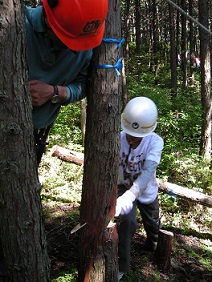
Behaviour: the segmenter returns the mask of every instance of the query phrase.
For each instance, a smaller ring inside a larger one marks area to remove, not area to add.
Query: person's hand
[[[30,92],[33,106],[38,107],[44,104],[51,99],[52,96],[54,91],[54,87],[53,86],[38,80],[31,80],[30,83]]]
[[[120,214],[122,215],[127,214],[132,210],[133,206],[133,202],[134,202],[136,198],[134,194],[129,190],[127,190],[123,195],[117,198],[116,211],[115,215],[116,217],[120,215]]]

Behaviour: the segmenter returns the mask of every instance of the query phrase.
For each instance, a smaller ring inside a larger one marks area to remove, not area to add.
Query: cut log
[[[51,156],[55,156],[64,161],[71,162],[76,163],[74,164],[82,165],[84,162],[84,155],[83,153],[70,151],[69,149],[64,148],[57,145],[53,146],[51,154],[53,155]]]
[[[170,269],[171,263],[171,254],[172,250],[173,238],[174,236],[172,232],[160,229],[159,232],[158,243],[156,251],[154,257],[154,261],[157,265],[159,270],[163,273],[165,273]]]
[[[181,198],[183,198],[191,201],[211,208],[212,206],[212,197],[203,193],[195,191],[191,189],[184,187],[178,185],[173,183],[162,181],[164,180],[157,179],[160,191],[170,195],[175,195]],[[52,149],[52,156],[55,156],[59,158],[64,161],[71,162],[72,162],[78,165],[82,165],[84,162],[84,154],[82,153],[70,151],[69,149],[64,148],[57,145],[55,145]]]
[[[182,198],[184,198],[208,207],[212,207],[212,197],[208,195],[206,195],[200,192],[195,191],[191,189],[177,185],[172,183],[157,179],[159,187],[159,190],[166,193],[170,195],[176,195]]]

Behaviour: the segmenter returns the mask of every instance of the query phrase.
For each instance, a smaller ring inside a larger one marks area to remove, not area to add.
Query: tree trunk
[[[139,54],[140,52],[141,37],[140,33],[141,35],[140,20],[140,0],[134,0],[135,2],[135,30],[135,34],[136,50],[136,54]]]
[[[189,51],[190,49],[190,76],[193,84],[194,80],[194,72],[193,57],[195,53],[195,39],[194,32],[193,23],[190,19],[189,24],[190,27],[189,38],[190,43],[189,47],[190,45]],[[192,16],[193,16],[193,0],[190,0],[189,3],[189,15]]]
[[[159,69],[158,50],[158,43],[159,45],[158,38],[159,37],[158,22],[157,5],[155,0],[153,0],[152,3],[152,18],[153,36],[153,53],[154,69],[155,81],[155,85],[159,84],[158,83],[158,73]]]
[[[181,41],[181,55],[182,65],[182,69],[183,85],[186,86],[187,86],[187,23],[186,18],[182,13],[181,15],[182,30]],[[181,6],[184,11],[187,11],[187,1],[183,0],[181,0]]]
[[[209,34],[202,29],[200,29],[200,50],[201,72],[201,96],[203,113],[202,120],[201,145],[200,143],[200,155],[204,158],[210,161],[211,159],[211,126],[212,112],[211,89],[211,74],[210,51],[210,39]],[[208,14],[209,16],[208,10],[209,8],[207,0],[199,1],[199,13],[200,23],[207,28],[209,27]]]
[[[26,74],[26,50],[24,14],[22,6],[18,0],[1,1],[0,8],[0,74],[0,125],[1,129],[0,140],[1,147],[0,168],[0,236],[5,263],[6,277],[6,281],[31,282],[41,282],[50,281],[48,272],[49,266],[46,244],[42,220],[40,194],[40,186],[38,181],[36,163],[36,158],[34,150],[34,143],[31,110],[31,101],[27,82],[28,78]]]
[[[171,263],[171,256],[173,239],[174,235],[172,232],[160,229],[159,231],[158,238],[158,243],[157,248],[155,254],[154,260],[155,262],[158,266],[159,270],[165,273],[170,269]]]
[[[176,13],[173,7],[169,4],[169,13],[170,31],[170,44],[171,48],[170,53],[170,58],[171,76],[171,93],[173,97],[176,97],[177,95],[177,56],[176,37]],[[173,110],[175,110],[174,108]]]
[[[81,124],[82,140],[82,145],[84,146],[85,139],[85,135],[86,121],[86,100],[85,98],[81,100]]]
[[[114,68],[106,69],[99,69],[103,64],[115,66],[121,56],[120,51],[116,43],[103,43],[94,50],[93,61],[90,65],[94,65],[89,79],[86,129],[85,146],[85,163],[80,216],[81,225],[86,222],[88,224],[80,231],[80,264],[78,281],[83,282],[117,282],[118,261],[117,256],[117,236],[115,227],[108,224],[115,214],[116,194],[116,188],[120,142],[119,138],[120,126],[121,86],[121,80]],[[109,1],[109,10],[106,23],[105,38],[121,39],[120,2]]]

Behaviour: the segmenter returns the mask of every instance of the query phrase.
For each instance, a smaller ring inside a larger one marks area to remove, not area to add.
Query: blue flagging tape
[[[120,74],[119,70],[122,69],[123,65],[122,64],[122,58],[123,60],[122,56],[113,67],[113,65],[103,64],[102,64],[95,66],[97,69],[109,69],[114,68],[118,76],[120,76],[121,72]]]
[[[167,196],[166,194],[165,197],[165,198],[169,195],[170,196],[173,198],[177,198],[178,197],[174,194],[172,189],[171,188]]]
[[[125,38],[123,38],[120,40],[115,39],[111,38],[103,38],[102,41],[108,43],[117,43],[118,44],[118,48],[120,48],[123,42],[124,43],[125,42]]]

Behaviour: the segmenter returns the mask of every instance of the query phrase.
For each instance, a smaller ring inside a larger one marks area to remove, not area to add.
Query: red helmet
[[[68,47],[73,50],[79,51],[80,50],[86,50],[91,49],[101,44],[102,38],[104,33],[105,21],[107,15],[108,7],[108,0],[43,0],[43,4],[45,11],[48,23],[58,38]]]

